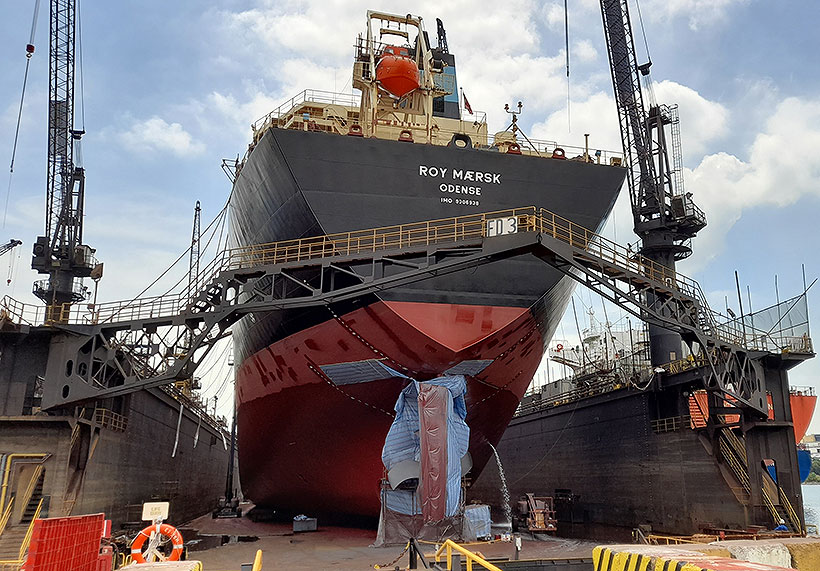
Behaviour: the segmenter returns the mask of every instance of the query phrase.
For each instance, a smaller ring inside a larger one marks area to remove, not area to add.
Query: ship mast
[[[635,232],[641,238],[640,253],[651,260],[674,270],[676,262],[691,255],[691,240],[706,224],[705,214],[694,204],[690,194],[683,191],[682,160],[677,106],[658,105],[654,99],[649,72],[651,61],[638,66],[628,7],[628,0],[601,0],[601,9],[615,98],[618,111]],[[659,326],[650,324],[649,329],[652,363],[659,365],[681,358],[681,340],[679,335]],[[642,78],[647,89],[649,104],[645,106],[641,83]],[[670,162],[669,142],[672,148],[672,161]],[[671,126],[668,138],[665,126]]]
[[[80,140],[85,131],[74,129],[75,43],[76,21],[76,0],[52,0],[50,12],[50,77],[48,127],[48,164],[45,233],[36,240],[33,249],[32,268],[49,277],[34,283],[33,293],[48,305],[49,322],[64,321],[65,307],[88,298],[81,279],[89,276],[97,263],[93,256],[95,250],[82,243],[85,176],[81,158]]]

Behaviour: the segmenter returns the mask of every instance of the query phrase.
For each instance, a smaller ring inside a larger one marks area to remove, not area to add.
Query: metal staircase
[[[747,458],[744,435],[738,436],[731,428],[721,428],[718,433],[718,439],[721,459],[729,468],[736,480],[740,483],[745,495],[746,503],[753,495],[750,474],[750,468]],[[805,533],[800,519],[791,503],[782,489],[774,480],[765,468],[761,467],[758,468],[762,481],[762,493],[763,503],[769,512],[775,527],[782,518],[791,533]],[[739,501],[743,501],[741,497],[738,497]]]

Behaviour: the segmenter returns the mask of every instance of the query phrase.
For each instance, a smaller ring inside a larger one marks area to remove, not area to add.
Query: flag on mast
[[[469,102],[462,89],[462,94],[464,101],[464,107],[467,112],[472,115],[473,115],[473,111]]]

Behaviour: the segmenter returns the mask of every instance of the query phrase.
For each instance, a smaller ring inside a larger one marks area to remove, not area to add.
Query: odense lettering
[[[466,194],[480,196],[481,194],[481,187],[450,184],[442,183],[439,187],[441,192],[460,194]]]

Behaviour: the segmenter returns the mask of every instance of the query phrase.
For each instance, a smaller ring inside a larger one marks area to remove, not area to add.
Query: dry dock
[[[290,524],[253,522],[246,518],[231,520],[215,520],[205,515],[185,526],[186,538],[197,530],[200,541],[192,546],[188,557],[202,562],[204,571],[239,571],[242,564],[252,564],[257,549],[263,552],[263,569],[282,569],[301,570],[332,569],[367,570],[375,567],[408,569],[409,559],[402,546],[375,548],[370,546],[377,535],[374,529],[319,526],[318,532],[294,533]],[[612,554],[605,567],[601,561],[595,566],[592,553],[602,542],[549,537],[541,540],[524,538],[520,555],[521,560],[534,560],[531,567],[516,566],[515,569],[570,569],[579,571],[598,570],[617,571],[615,554],[624,554],[617,561],[627,561],[629,553],[656,554],[678,561],[684,560],[687,553],[696,552],[713,558],[722,557],[732,561],[732,569],[796,569],[800,571],[817,571],[820,567],[820,537],[726,541],[710,544],[690,544],[673,546],[609,545],[602,546]],[[495,541],[468,545],[469,550],[482,553],[486,559],[515,558],[515,548],[511,542]],[[430,562],[435,545],[424,544],[424,552]],[[197,545],[205,547],[208,542],[217,545],[197,552]],[[743,560],[754,562],[743,568]],[[218,544],[228,537],[230,542],[223,545]]]
[[[307,570],[332,569],[367,570],[377,565],[388,569],[408,567],[408,557],[406,553],[396,560],[404,551],[404,545],[378,548],[370,547],[376,537],[376,530],[338,527],[325,527],[320,524],[318,531],[294,534],[290,524],[252,522],[246,518],[231,520],[214,520],[206,515],[184,527],[198,530],[201,537],[231,536],[237,539],[255,537],[256,541],[238,541],[200,551],[189,551],[189,559],[201,560],[205,571],[239,571],[241,563],[252,563],[257,549],[263,550],[264,570],[273,569]],[[583,540],[551,538],[543,541],[524,540],[520,557],[530,559],[584,559],[591,564],[592,550],[599,543]],[[514,558],[514,546],[511,542],[498,542],[470,544],[469,550],[480,552],[488,558]],[[423,545],[425,554],[433,554],[435,545]]]

